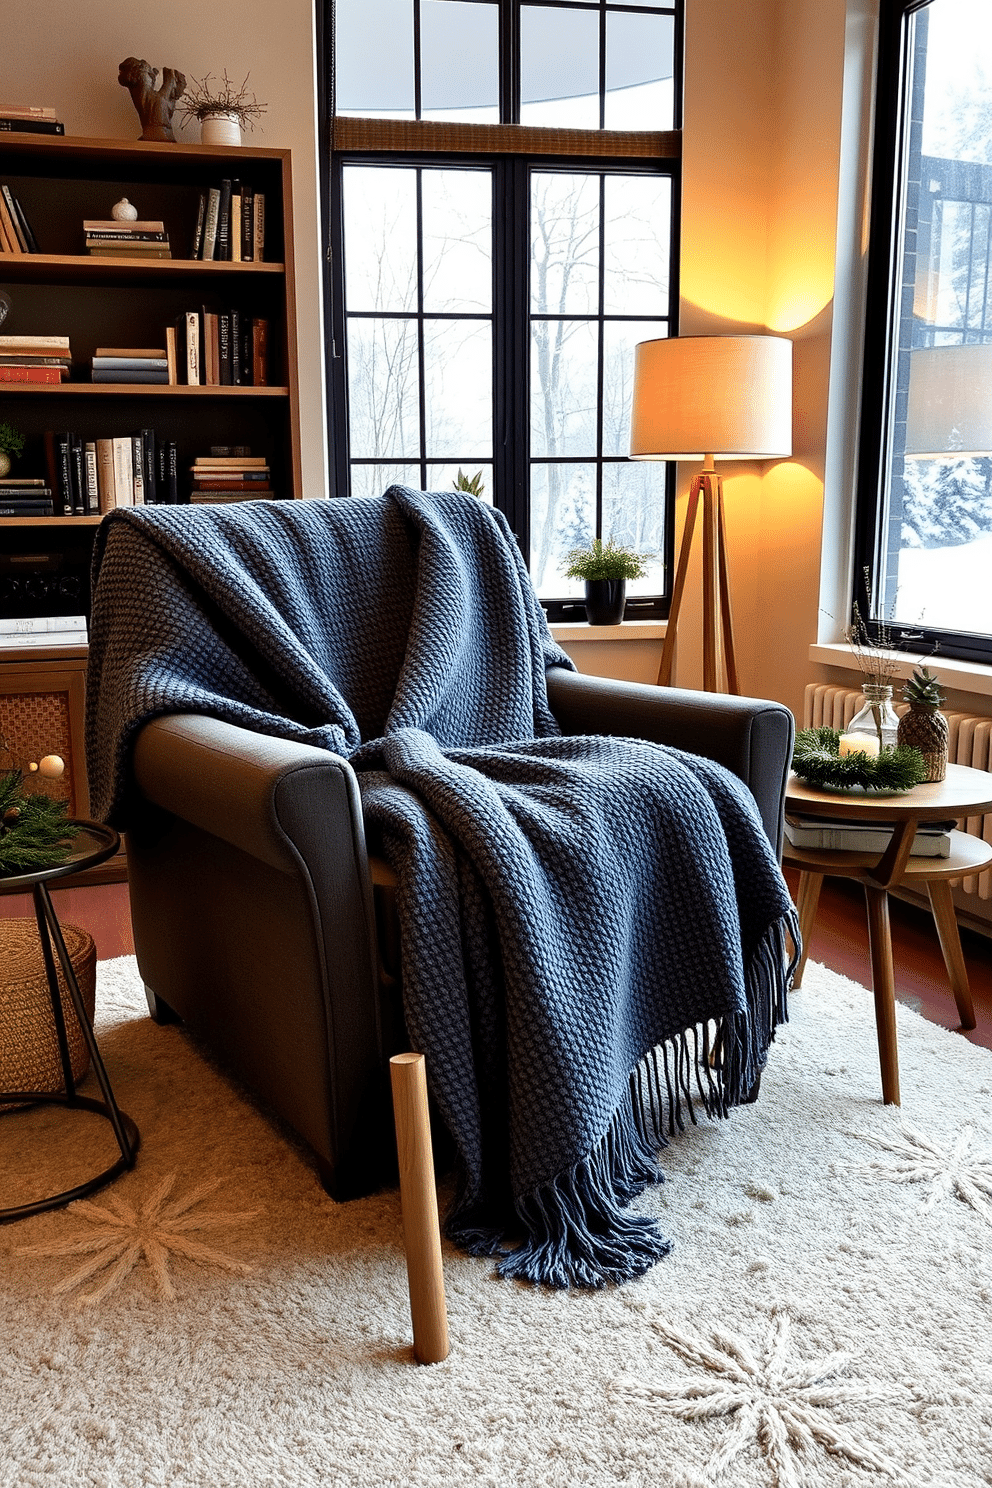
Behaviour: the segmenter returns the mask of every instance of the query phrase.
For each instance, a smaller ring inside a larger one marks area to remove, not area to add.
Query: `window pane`
[[[365,117],[383,116],[397,118],[413,118],[415,106],[413,30],[413,0],[335,0],[335,105],[337,114]],[[375,37],[375,45],[370,47],[370,37]]]
[[[598,313],[599,305],[599,175],[533,172],[531,176],[531,309],[533,313],[572,314]]]
[[[572,597],[581,598],[585,592],[583,582],[563,579],[562,573],[565,555],[572,548],[587,545],[595,535],[595,507],[596,471],[593,464],[534,464],[531,469],[531,521],[530,572],[539,596]]]
[[[347,348],[350,427],[350,452],[353,458],[372,457],[420,456],[417,321],[352,318],[348,321]]]
[[[490,505],[493,505],[493,469],[491,464],[477,461],[466,461],[461,464],[429,464],[427,468],[428,489],[443,491],[455,489],[459,471],[469,481],[481,476],[481,490],[480,499]]]
[[[488,123],[499,123],[498,9],[496,4],[464,3],[460,0],[423,0],[421,11],[421,63],[422,117],[426,119]]]
[[[889,357],[893,372],[887,485],[881,496],[881,561],[874,586],[875,614],[900,624],[992,637],[992,459],[992,344],[992,288],[989,277],[992,206],[992,138],[986,122],[992,109],[992,77],[977,60],[992,46],[992,10],[976,0],[935,0],[910,23],[914,110],[903,167],[905,208],[896,267],[896,315]]]
[[[627,463],[605,463],[603,471],[603,534],[642,553],[658,555],[650,564],[650,573],[644,579],[627,581],[627,596],[657,594],[663,590],[666,463],[636,461]]]
[[[490,311],[492,302],[492,184],[490,171],[427,170],[422,173],[422,188],[424,280],[424,311]]]
[[[600,127],[599,72],[599,18],[597,12],[523,5],[521,9],[521,123],[525,125],[595,129]]]
[[[492,456],[492,335],[490,322],[425,320],[425,400],[427,455],[462,458]]]
[[[634,364],[634,348],[639,342],[667,337],[668,327],[666,322],[607,322],[604,326],[603,439],[603,455],[629,455],[630,425]]]
[[[595,456],[597,452],[597,410],[598,324],[586,321],[544,320],[532,323],[531,396],[531,452],[534,457],[568,455]]]
[[[607,313],[648,315],[667,314],[669,297],[669,251],[671,216],[671,183],[669,177],[613,175],[605,179],[604,274],[604,308]]]
[[[674,128],[674,84],[673,80],[674,22],[671,17],[612,12],[607,15],[605,128],[610,129],[641,130],[664,130]]]
[[[351,469],[351,495],[356,496],[380,496],[393,484],[403,484],[418,490],[421,479],[419,464],[393,464],[353,465]]]
[[[348,310],[415,311],[417,307],[416,208],[416,172],[412,169],[346,166],[343,173],[346,302]]]

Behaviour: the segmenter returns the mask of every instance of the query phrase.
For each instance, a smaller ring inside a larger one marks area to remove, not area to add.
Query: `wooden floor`
[[[956,1008],[946,980],[946,974],[933,923],[927,912],[891,899],[890,911],[897,996],[925,1017],[950,1029],[958,1028]],[[810,950],[811,958],[867,987],[870,983],[864,893],[857,884],[828,878],[824,883]],[[112,884],[94,888],[54,891],[53,900],[60,919],[83,926],[94,936],[100,960],[133,953],[126,885]],[[987,1048],[992,1048],[992,939],[967,931],[961,932],[978,1024],[974,1031],[961,1031],[961,1036]],[[33,914],[29,895],[0,895],[0,916]],[[790,887],[795,894],[796,875],[790,875]]]
[[[931,1021],[955,1030],[975,1044],[992,1049],[992,939],[967,930],[960,932],[977,1020],[975,1030],[960,1030],[955,1003],[948,981],[931,914],[890,896],[890,917],[897,998]],[[865,896],[861,886],[850,881],[826,878],[823,885],[809,952],[811,959],[867,987],[871,984]],[[786,877],[795,896],[799,875],[788,871]]]

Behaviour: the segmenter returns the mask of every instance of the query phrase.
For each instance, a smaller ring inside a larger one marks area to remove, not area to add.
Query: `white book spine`
[[[132,443],[130,437],[117,436],[113,441],[115,501],[117,507],[132,506],[134,496],[132,458]]]
[[[199,312],[190,311],[186,313],[186,360],[187,384],[191,386],[198,386],[200,382],[200,327]]]

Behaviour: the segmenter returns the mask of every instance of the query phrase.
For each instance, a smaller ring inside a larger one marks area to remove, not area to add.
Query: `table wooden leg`
[[[792,982],[793,990],[801,987],[802,979],[809,952],[810,941],[824,875],[803,870],[800,877],[797,899],[802,945],[802,954]]]
[[[867,905],[869,936],[876,1024],[884,1104],[900,1105],[897,1034],[895,1011],[894,978],[887,890],[865,884]]]
[[[960,935],[949,881],[941,879],[928,882],[927,886],[932,910],[950,983],[954,996],[962,1028],[975,1029],[976,1021],[967,970],[960,942]]]

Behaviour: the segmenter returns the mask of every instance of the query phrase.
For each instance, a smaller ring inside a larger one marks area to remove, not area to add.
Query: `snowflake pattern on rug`
[[[790,1354],[790,1316],[783,1308],[773,1311],[762,1345],[757,1352],[745,1337],[714,1329],[710,1341],[693,1337],[657,1315],[650,1320],[652,1328],[694,1372],[683,1382],[649,1384],[627,1376],[616,1381],[613,1389],[687,1422],[726,1420],[728,1429],[706,1466],[707,1482],[732,1481],[727,1475],[745,1453],[757,1449],[770,1469],[769,1488],[814,1488],[820,1479],[814,1471],[807,1476],[803,1459],[816,1455],[817,1448],[900,1483],[907,1482],[896,1462],[840,1422],[834,1413],[845,1406],[904,1400],[904,1391],[849,1377],[851,1355],[837,1351],[807,1361]]]
[[[951,1143],[942,1143],[928,1137],[904,1120],[901,1124],[902,1137],[880,1137],[865,1133],[850,1135],[892,1156],[891,1160],[877,1159],[867,1163],[835,1165],[836,1169],[851,1174],[903,1184],[922,1184],[927,1186],[919,1207],[920,1213],[930,1213],[945,1197],[954,1196],[970,1206],[991,1225],[992,1218],[992,1153],[969,1153],[975,1128],[966,1124]]]
[[[193,1238],[193,1234],[254,1220],[260,1211],[240,1212],[192,1212],[223,1182],[218,1178],[197,1186],[183,1198],[169,1200],[176,1181],[174,1173],[163,1178],[140,1205],[133,1206],[114,1193],[107,1196],[106,1206],[82,1199],[70,1205],[66,1212],[93,1225],[92,1231],[67,1240],[20,1248],[18,1254],[36,1257],[62,1257],[86,1254],[90,1257],[78,1271],[56,1283],[52,1296],[68,1295],[109,1267],[109,1272],[94,1289],[79,1296],[80,1302],[93,1306],[118,1289],[143,1258],[153,1276],[160,1296],[168,1301],[176,1295],[168,1267],[173,1256],[243,1274],[251,1271],[251,1266]]]

